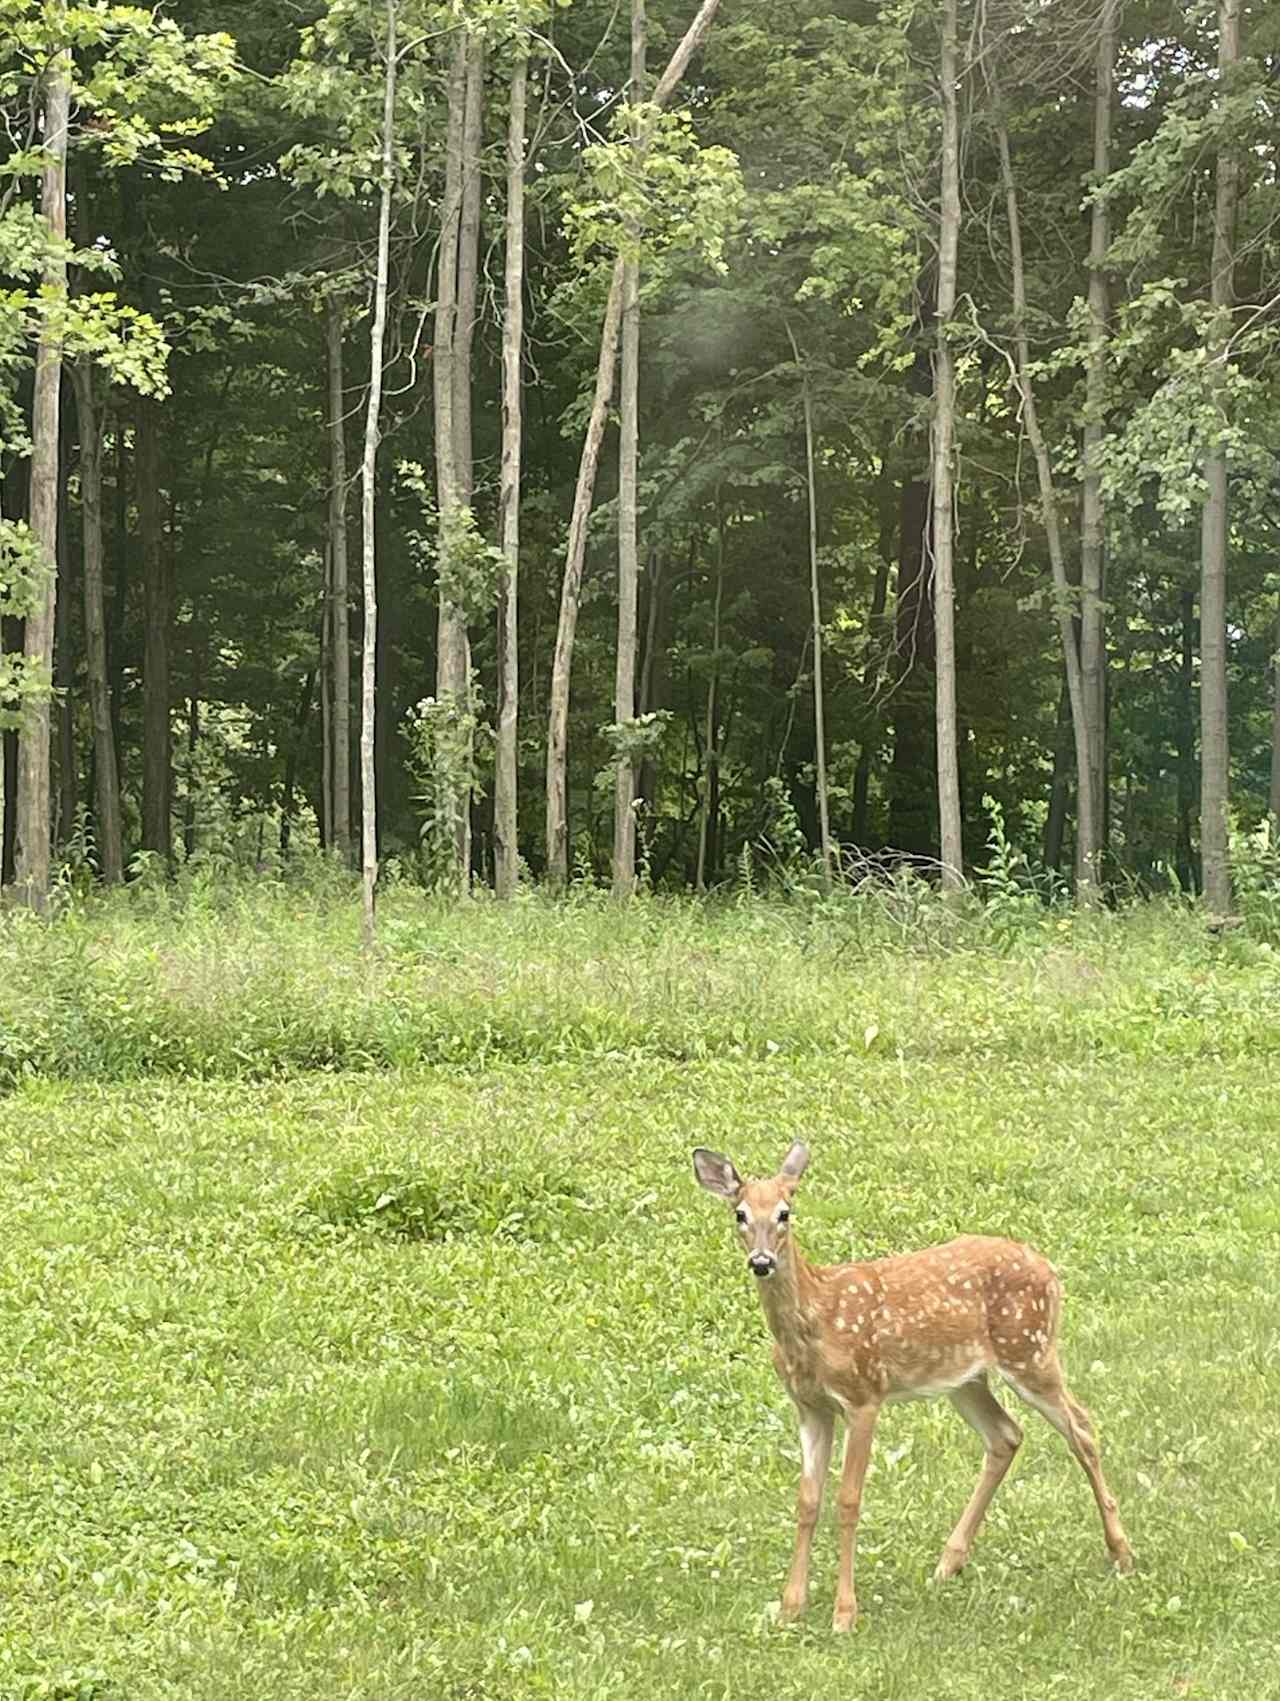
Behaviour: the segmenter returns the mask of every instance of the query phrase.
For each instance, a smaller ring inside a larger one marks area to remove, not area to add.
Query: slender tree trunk
[[[333,688],[333,587],[331,551],[326,541],[323,563],[322,614],[319,656],[319,697],[321,712],[321,747],[319,826],[320,848],[324,853],[334,849]]]
[[[499,898],[510,899],[518,884],[518,710],[519,700],[518,593],[522,436],[521,372],[523,347],[525,140],[528,70],[527,52],[522,43],[512,70],[507,141],[505,300],[502,353],[503,379],[503,431],[499,497],[501,545],[507,563],[498,606],[498,651],[499,687],[494,789],[495,890]]]
[[[704,777],[699,818],[699,830],[695,884],[698,892],[705,892],[712,810],[718,803],[718,703],[720,676],[721,626],[725,559],[723,513],[718,511],[716,584],[713,611],[711,671],[708,680],[704,734]]]
[[[307,721],[310,715],[318,669],[311,667],[305,676],[296,711],[286,763],[282,791],[280,838],[280,851],[282,858],[287,858],[290,851],[292,830],[296,814],[296,789],[297,769],[305,737]]]
[[[1046,867],[1056,873],[1060,872],[1070,796],[1070,776],[1072,741],[1071,704],[1064,671],[1055,724],[1054,755],[1049,804],[1044,833],[1043,858]]]
[[[1089,321],[1082,481],[1080,662],[1085,725],[1089,807],[1088,820],[1082,810],[1078,825],[1077,881],[1081,890],[1101,887],[1106,836],[1106,765],[1105,516],[1099,456],[1105,429],[1106,383],[1106,352],[1110,303],[1105,258],[1111,242],[1109,203],[1097,198],[1091,206],[1088,301]],[[1101,185],[1110,173],[1114,71],[1121,0],[1101,0],[1095,86],[1092,183]]]
[[[471,188],[470,153],[479,93],[476,53],[464,29],[458,30],[449,69],[445,180],[437,265],[437,300],[433,351],[436,461],[441,567],[448,574],[447,549],[460,510],[468,505],[470,493],[470,404],[469,331],[462,328],[474,315],[474,296],[468,308],[460,278],[465,269],[463,231]],[[437,698],[462,710],[470,690],[470,656],[465,612],[453,603],[442,580],[439,600],[437,646]],[[459,776],[450,775],[447,783],[456,788],[450,802],[455,825],[455,872],[460,887],[465,884],[469,868],[469,789]],[[465,343],[468,357],[460,358]]]
[[[667,596],[662,559],[651,553],[647,570],[647,595],[646,634],[638,695],[638,710],[642,715],[665,706],[665,659]],[[649,753],[641,764],[637,791],[648,816],[653,817],[656,806],[658,770],[653,755]]]
[[[1276,833],[1280,835],[1280,612],[1278,612],[1275,633],[1275,649],[1272,659],[1273,712],[1272,725],[1269,812]]]
[[[48,583],[24,622],[24,666],[51,683],[56,619],[60,411],[62,347],[55,321],[44,321],[37,348],[32,424],[30,523],[34,541],[48,567]],[[15,877],[21,901],[41,912],[47,904],[50,873],[50,699],[45,693],[29,707],[19,741],[16,799]],[[42,194],[42,213],[53,241],[61,246],[66,236],[66,167],[70,69],[66,53],[56,54],[45,74]],[[66,298],[66,261],[60,247],[46,264],[43,285],[58,306]],[[61,33],[65,19],[65,0],[50,0],[47,19],[55,36]]]
[[[387,312],[391,210],[394,182],[394,130],[397,51],[396,42],[396,0],[386,0],[385,76],[379,219],[370,350],[370,379],[365,425],[362,470],[362,566],[364,609],[361,667],[361,820],[363,940],[367,949],[373,948],[377,870],[377,824],[375,746],[377,610],[375,512],[376,480]]]
[[[861,686],[865,703],[871,705],[879,688],[883,658],[883,629],[894,543],[895,495],[886,433],[878,479],[879,547],[869,615],[868,656],[862,672]],[[867,730],[860,747],[852,794],[851,837],[855,847],[865,846],[869,837],[870,782],[880,727],[879,709],[869,708]]]
[[[115,481],[113,494],[115,555],[115,568],[108,627],[108,662],[112,726],[119,770],[123,770],[121,727],[126,622],[130,584],[130,556],[127,427],[128,415],[126,410],[120,409],[115,412]]]
[[[474,494],[474,458],[472,416],[473,352],[477,310],[482,184],[483,111],[485,48],[482,36],[469,40],[463,138],[463,171],[459,234],[456,330],[453,369],[454,397],[453,417],[459,504],[470,511]],[[456,853],[459,891],[467,892],[471,883],[474,750],[472,734],[468,731],[463,757],[466,774],[458,800]],[[461,620],[460,707],[470,717],[472,706],[472,651],[464,611]]]
[[[933,701],[936,658],[932,599],[928,592],[926,569],[931,512],[930,486],[924,479],[904,477],[899,504],[898,567],[894,630],[895,662],[890,707],[895,738],[889,784],[888,842],[893,849],[913,856],[930,856],[936,852],[936,744]]]
[[[1198,886],[1193,831],[1196,812],[1195,713],[1195,679],[1196,599],[1194,588],[1190,585],[1183,591],[1180,601],[1180,660],[1175,711],[1175,736],[1178,760],[1177,782],[1176,860],[1179,880],[1184,891],[1191,892]]]
[[[198,846],[198,791],[196,773],[201,733],[201,689],[200,670],[197,664],[187,702],[187,784],[183,815],[183,842],[185,859],[189,861],[195,856]]]
[[[123,882],[123,844],[119,781],[108,672],[103,561],[102,480],[102,420],[98,409],[92,365],[83,358],[71,367],[76,387],[80,443],[80,491],[83,544],[84,611],[87,679],[94,743],[95,825],[103,882],[109,886]]]
[[[1026,324],[1025,279],[1018,200],[1006,127],[1001,120],[996,131],[1006,203],[1010,243],[1013,316],[1016,354],[1015,373],[1024,423],[1037,468],[1042,514],[1048,549],[1071,714],[1077,783],[1077,899],[1086,906],[1096,904],[1099,895],[1096,822],[1093,815],[1095,790],[1091,781],[1089,723],[1058,512],[1057,498],[1049,452],[1039,425]],[[992,88],[997,108],[1001,99],[993,79]]]
[[[54,669],[54,711],[56,718],[56,807],[51,843],[62,850],[73,833],[79,804],[79,782],[75,727],[75,703],[73,693],[76,661],[72,651],[72,613],[76,580],[70,550],[69,496],[66,476],[60,476],[58,503],[58,594],[55,613]],[[69,410],[61,407],[59,469],[69,467],[72,457],[72,434],[69,428]]]
[[[632,228],[627,234],[628,245],[636,248],[624,260],[620,394],[621,401],[618,516],[618,621],[615,678],[615,721],[621,729],[635,718],[639,566],[638,521],[640,315],[639,229]],[[636,820],[634,808],[637,771],[634,760],[620,751],[616,754],[613,859],[613,892],[616,899],[629,898],[635,891]],[[645,0],[631,0],[631,52],[629,101],[635,107],[644,99],[646,79],[647,26]],[[633,140],[638,155],[643,141],[638,124]]]
[[[824,888],[830,889],[832,877],[832,855],[826,763],[825,709],[820,587],[818,565],[818,528],[814,438],[811,391],[807,367],[803,365],[793,333],[788,324],[787,331],[795,362],[801,376],[806,455],[806,477],[808,504],[808,535],[814,674],[814,698],[817,804]]]
[[[569,530],[551,682],[546,765],[546,847],[548,884],[561,890],[568,882],[567,743],[571,667],[589,521],[598,464],[614,382],[625,282],[625,263],[620,257],[615,265],[603,323],[592,408],[583,445]],[[650,106],[659,110],[665,108],[714,20],[721,0],[703,0],[693,22],[675,50],[651,97]],[[643,153],[648,138],[643,133],[636,152]]]
[[[1202,522],[1201,587],[1201,855],[1204,899],[1210,914],[1223,917],[1230,911],[1232,898],[1228,835],[1229,761],[1226,619],[1228,526],[1228,471],[1226,446],[1218,440],[1206,454],[1204,471],[1207,490]],[[1220,411],[1225,408],[1223,376],[1234,296],[1234,236],[1240,164],[1233,142],[1224,136],[1218,151],[1211,290],[1214,320],[1209,349],[1210,377]],[[1220,87],[1228,86],[1240,56],[1241,0],[1218,0]]]
[[[954,627],[954,498],[955,370],[948,334],[956,300],[958,244],[961,220],[957,94],[957,0],[944,0],[941,51],[942,157],[932,482],[934,590],[936,661],[936,730],[942,890],[955,891],[963,887],[962,823],[959,786]]]
[[[349,566],[347,524],[348,485],[345,422],[346,415],[343,348],[344,315],[342,300],[332,295],[326,301],[326,327],[330,482],[329,497],[329,588],[331,683],[323,694],[330,703],[331,765],[325,764],[331,801],[330,842],[340,861],[349,867],[352,855],[351,822]]]
[[[172,854],[171,824],[172,762],[170,711],[170,589],[163,543],[159,481],[160,475],[156,404],[143,398],[139,403],[136,426],[136,472],[144,603],[143,798],[142,846],[169,861]]]

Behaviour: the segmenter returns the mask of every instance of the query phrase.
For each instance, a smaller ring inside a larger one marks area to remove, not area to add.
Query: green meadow
[[[796,904],[476,904],[449,911],[393,894],[367,960],[346,898],[284,889],[223,901],[146,897],[0,926],[0,1325],[0,1697],[76,1701],[599,1701],[1106,1698],[1280,1696],[1280,1182],[1277,1178],[1280,952],[1247,928],[1214,940],[1189,913],[1152,905],[1094,918],[1036,911],[1004,920],[865,898]],[[800,1136],[814,1151],[794,1219],[801,1244],[818,1261],[910,1249],[967,1229],[1025,1237],[1054,1259],[1068,1287],[1062,1352],[1073,1388],[1092,1411],[1139,1566],[1131,1579],[1111,1575],[1085,1478],[1046,1423],[1017,1407],[1028,1438],[962,1578],[941,1589],[927,1579],[981,1465],[978,1441],[945,1402],[889,1408],[879,1429],[858,1547],[861,1620],[851,1638],[833,1638],[834,1503],[818,1531],[809,1617],[788,1630],[774,1623],[792,1532],[799,1445],[727,1212],[694,1186],[689,1148],[705,1142],[759,1174]]]

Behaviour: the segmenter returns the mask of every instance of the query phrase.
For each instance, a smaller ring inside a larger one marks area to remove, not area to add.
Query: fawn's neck
[[[815,1331],[817,1316],[814,1300],[817,1283],[813,1269],[792,1242],[788,1242],[781,1252],[774,1275],[759,1283],[762,1304],[771,1333],[781,1346],[808,1341]]]

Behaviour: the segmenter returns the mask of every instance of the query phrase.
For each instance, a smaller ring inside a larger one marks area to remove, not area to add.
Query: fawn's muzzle
[[[772,1275],[776,1268],[776,1260],[774,1256],[768,1253],[756,1252],[748,1255],[748,1264],[753,1274],[759,1278],[764,1278]]]

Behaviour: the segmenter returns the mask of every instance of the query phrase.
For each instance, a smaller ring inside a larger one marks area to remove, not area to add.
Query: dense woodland
[[[1087,900],[1122,883],[1202,889],[1214,911],[1230,908],[1229,849],[1280,812],[1280,7],[1235,0],[570,0],[181,0],[160,9],[0,0],[0,262],[3,879],[37,906],[62,865],[111,881],[205,857],[268,864],[320,848],[372,874],[378,858],[437,888],[585,877],[713,889],[762,858],[812,855],[817,874],[926,858],[947,885],[985,854],[992,821]]]

